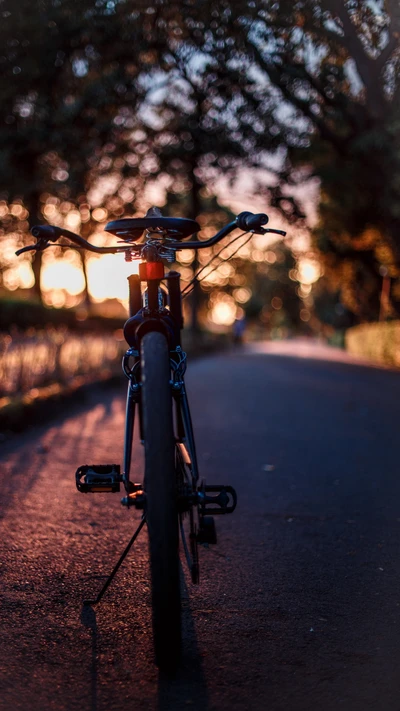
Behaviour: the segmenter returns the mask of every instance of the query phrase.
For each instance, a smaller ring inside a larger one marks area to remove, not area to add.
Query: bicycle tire
[[[150,332],[141,339],[141,378],[142,382],[141,395],[145,458],[145,471],[144,486],[146,497],[146,506],[145,511],[148,531],[149,543],[154,651],[156,663],[160,668],[173,671],[179,660],[181,644],[181,607],[179,569],[179,545],[177,491],[175,464],[175,446],[170,379],[170,365],[168,345],[165,336],[159,332]]]

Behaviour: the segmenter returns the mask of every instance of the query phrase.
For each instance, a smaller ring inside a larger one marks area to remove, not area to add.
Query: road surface
[[[191,362],[187,379],[197,438],[201,471],[209,483],[230,483],[238,490],[239,504],[234,516],[218,518],[219,546],[201,551],[201,585],[194,589],[186,579],[184,590],[184,660],[175,680],[161,677],[152,662],[150,604],[146,535],[140,537],[97,610],[82,608],[82,599],[97,591],[128,540],[139,514],[121,508],[118,495],[79,495],[74,486],[74,471],[79,464],[121,461],[124,399],[120,391],[92,393],[90,401],[67,411],[64,417],[2,444],[0,456],[1,617],[0,711],[120,711],[134,708],[143,711],[320,711],[400,711],[400,373],[364,365],[335,350],[295,343],[262,345]],[[142,462],[138,446],[134,466],[139,478]]]

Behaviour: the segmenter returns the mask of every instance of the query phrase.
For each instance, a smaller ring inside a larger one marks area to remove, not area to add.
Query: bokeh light
[[[208,318],[214,324],[218,326],[229,326],[233,324],[236,318],[237,310],[237,305],[233,297],[228,294],[222,293],[218,293],[210,299],[211,306]]]
[[[321,269],[320,265],[316,259],[305,257],[300,260],[298,266],[298,279],[302,284],[306,284],[310,285],[317,281],[321,275]]]
[[[82,271],[69,261],[57,259],[43,268],[41,280],[42,289],[45,293],[62,289],[73,295],[80,294],[84,289],[84,279]]]

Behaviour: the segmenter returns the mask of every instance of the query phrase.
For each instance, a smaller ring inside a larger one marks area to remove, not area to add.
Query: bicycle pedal
[[[115,464],[108,465],[85,465],[78,468],[75,475],[77,489],[82,493],[116,493],[120,491],[120,484],[123,480],[120,471],[120,466]]]
[[[200,521],[200,526],[196,536],[197,542],[201,544],[217,544],[217,537],[216,528],[213,516],[203,516]]]
[[[237,502],[237,495],[235,490],[232,486],[212,485],[207,485],[203,484],[197,494],[199,505],[203,514],[219,515],[231,513],[235,510]],[[217,494],[213,497],[206,494]]]

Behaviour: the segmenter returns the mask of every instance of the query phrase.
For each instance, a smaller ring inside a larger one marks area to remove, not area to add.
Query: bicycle
[[[189,294],[204,266],[181,293],[179,272],[173,271],[165,273],[164,262],[173,263],[177,250],[210,248],[237,228],[243,231],[234,241],[245,235],[273,233],[285,236],[285,231],[263,228],[268,221],[268,215],[243,212],[212,237],[204,241],[181,241],[200,231],[199,225],[192,219],[164,217],[157,208],[151,208],[144,218],[122,218],[106,224],[106,231],[123,239],[112,247],[98,247],[66,229],[49,225],[34,226],[32,233],[38,242],[18,250],[17,255],[32,250],[44,250],[62,238],[70,240],[67,246],[103,254],[124,252],[126,260],[140,259],[139,273],[129,276],[129,317],[124,326],[124,335],[129,347],[123,358],[123,371],[128,380],[123,466],[123,472],[118,464],[80,466],[75,473],[77,490],[82,493],[118,493],[122,483],[126,492],[120,503],[129,508],[134,507],[142,512],[140,524],[95,600],[86,600],[83,604],[96,605],[102,598],[145,523],[148,528],[152,598],[152,617],[155,660],[160,669],[170,671],[175,669],[179,661],[181,648],[181,613],[179,532],[182,540],[183,550],[193,583],[199,583],[199,544],[215,544],[217,540],[214,516],[233,512],[237,502],[236,491],[230,485],[207,485],[200,478],[192,423],[184,379],[188,359],[181,345],[181,331],[183,327],[182,299]],[[130,478],[135,412],[137,406],[139,417],[139,436],[144,447],[145,471],[142,483],[131,482]],[[144,232],[146,237],[141,245],[135,242]],[[187,519],[189,532],[187,537],[184,525]],[[208,264],[221,254],[221,249]]]

